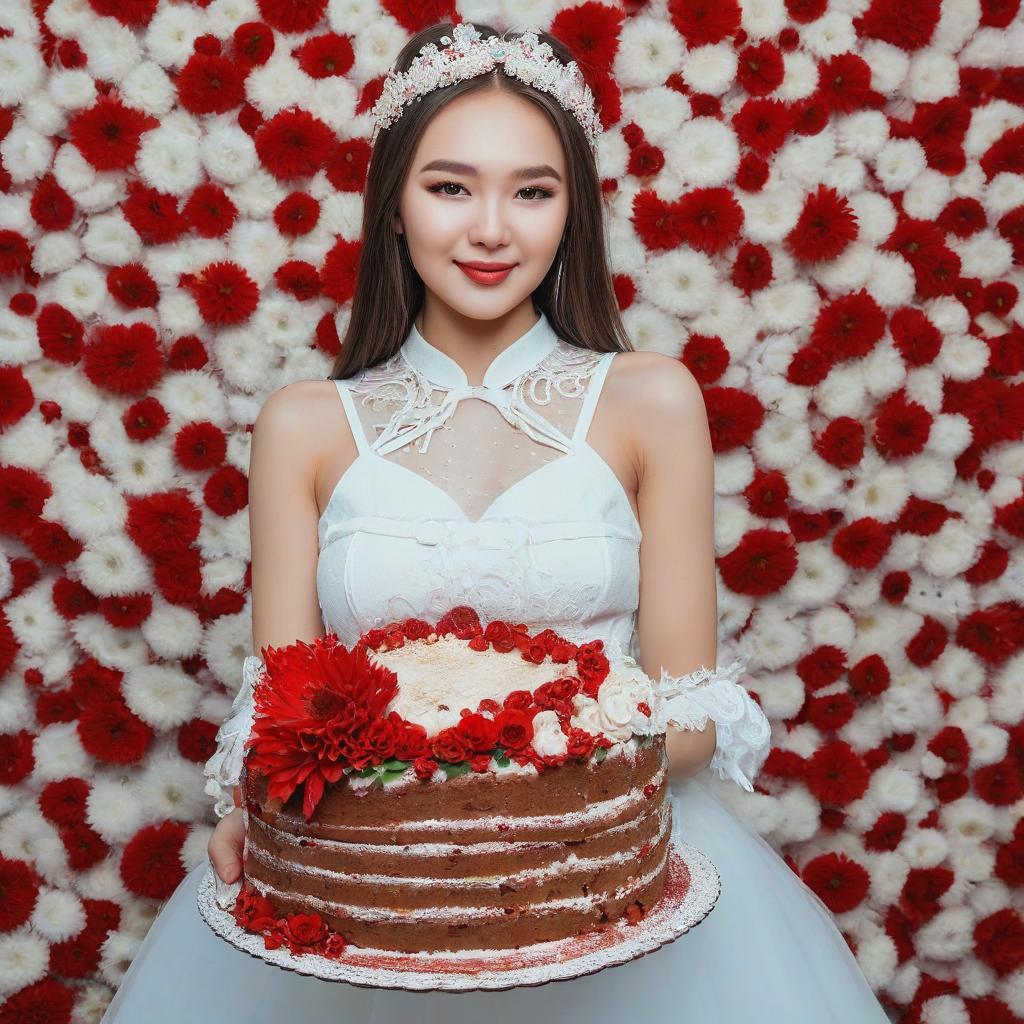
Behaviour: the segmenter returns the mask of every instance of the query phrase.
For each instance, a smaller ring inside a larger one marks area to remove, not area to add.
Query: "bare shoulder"
[[[613,361],[609,371],[608,386],[614,393],[613,401],[623,421],[631,424],[634,439],[642,447],[645,441],[663,440],[667,437],[683,438],[692,430],[706,431],[706,411],[700,385],[689,369],[679,359],[654,351],[620,352]]]
[[[265,399],[253,427],[252,445],[255,453],[257,449],[269,449],[286,453],[288,458],[301,464],[303,471],[312,479],[334,436],[326,427],[337,421],[339,400],[336,386],[333,380],[317,380],[310,379],[291,382],[274,391]]]

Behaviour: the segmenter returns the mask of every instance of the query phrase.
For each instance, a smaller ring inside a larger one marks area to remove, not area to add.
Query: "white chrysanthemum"
[[[799,31],[804,49],[822,60],[851,51],[856,46],[856,34],[851,18],[848,14],[832,10],[814,21],[802,26]]]
[[[952,379],[964,381],[976,379],[988,364],[990,353],[988,348],[981,339],[964,334],[944,337],[940,350],[935,362],[936,368]]]
[[[973,565],[980,551],[982,540],[969,525],[958,519],[948,519],[936,533],[924,539],[921,556],[921,566],[934,576],[942,578],[950,578],[960,575]]]
[[[199,156],[199,143],[197,137],[166,123],[143,135],[135,165],[147,184],[160,191],[183,196],[202,182],[202,166]]]
[[[87,161],[78,149],[70,143],[65,143],[58,151],[54,159],[52,169],[57,182],[67,191],[73,195],[83,191],[96,183],[97,173]]]
[[[1001,910],[1012,902],[1012,897],[1008,885],[997,878],[991,877],[970,889],[967,895],[967,901],[970,907],[980,916],[986,916]]]
[[[1007,32],[1003,28],[981,27],[973,35],[957,56],[961,65],[967,67],[1002,68],[1012,63],[1008,47]]]
[[[151,664],[130,670],[121,683],[121,687],[126,703],[139,718],[158,729],[163,730],[177,727],[191,719],[200,694],[200,687],[190,676],[167,665]]]
[[[917,219],[934,220],[941,212],[950,199],[951,189],[948,177],[928,168],[924,168],[908,184],[903,194],[903,206],[907,214]]]
[[[855,716],[844,726],[838,731],[839,738],[858,749],[871,749],[883,743],[889,732],[888,727],[883,723],[881,713],[875,708],[859,710]],[[842,692],[844,684],[840,682],[834,692]]]
[[[124,781],[118,777],[101,773],[92,779],[92,784],[86,800],[85,820],[107,843],[124,843],[134,836],[145,821],[147,812],[141,797],[137,784],[132,781]]]
[[[967,331],[970,323],[970,317],[964,306],[956,298],[946,296],[924,302],[924,311],[934,326],[944,335],[961,334]]]
[[[112,533],[95,540],[80,554],[75,563],[81,575],[82,582],[97,596],[121,596],[148,590],[152,583],[145,560],[137,547],[122,533]]]
[[[142,252],[142,242],[136,231],[127,221],[120,211],[90,217],[82,241],[86,255],[96,262],[110,266],[120,266],[126,263],[138,261]]]
[[[995,988],[996,973],[985,964],[973,958],[967,958],[956,967],[955,980],[961,994],[968,998],[982,998],[992,994]],[[1015,1006],[1003,998],[1013,1012],[1020,1016],[1024,1013],[1024,1001]]]
[[[307,303],[300,302],[285,295],[278,294],[266,297],[260,304],[253,321],[253,327],[258,337],[281,348],[290,349],[306,345],[315,328],[319,315],[318,310]]]
[[[737,195],[744,212],[744,233],[749,240],[762,243],[781,242],[793,228],[802,210],[802,194],[792,186],[780,186],[760,193],[741,193]]]
[[[890,236],[895,226],[897,217],[895,209],[891,201],[880,193],[865,191],[846,197],[858,221],[858,237],[860,241],[875,244],[882,242]]]
[[[359,100],[359,95],[349,78],[340,76],[332,76],[316,82],[315,87],[303,101],[303,108],[337,132],[348,131],[356,118],[356,106]]]
[[[656,254],[651,257],[640,280],[640,287],[648,299],[669,312],[681,316],[692,316],[699,312],[716,286],[716,272],[710,260],[703,254],[682,246],[666,253]]]
[[[40,88],[43,82],[45,67],[38,48],[27,41],[13,36],[0,39],[0,106],[15,107]]]
[[[119,82],[143,59],[142,51],[135,32],[110,17],[95,20],[84,26],[78,34],[77,39],[88,58],[88,70],[95,78],[112,82]]]
[[[896,732],[921,732],[937,729],[942,717],[942,705],[933,689],[929,685],[917,682],[891,686],[881,698],[883,713],[886,721]]]
[[[162,117],[170,112],[176,100],[176,92],[174,86],[166,72],[154,61],[142,61],[119,84],[120,91],[126,103],[139,110],[156,117]]]
[[[1009,741],[1009,736],[1006,730],[994,724],[984,724],[966,730],[965,734],[970,745],[971,751],[969,766],[975,768],[995,764],[1001,761],[1006,757]]]
[[[969,3],[951,4],[942,4],[940,17],[930,41],[930,45],[946,53],[957,53],[978,29],[981,13],[981,5],[975,0]]]
[[[243,24],[261,20],[259,10],[254,0],[214,0],[206,9],[207,31],[221,38],[231,36],[236,28]]]
[[[626,175],[630,153],[629,147],[624,141],[620,128],[612,128],[603,132],[597,141],[596,158],[599,179],[613,178],[618,179]],[[323,203],[329,196],[315,196]]]
[[[816,289],[808,281],[797,278],[781,284],[770,285],[752,295],[752,305],[755,318],[759,328],[770,331],[789,331],[803,326],[812,321],[819,303]]]
[[[836,157],[836,133],[830,126],[813,136],[804,137],[798,136],[792,137],[778,152],[775,162],[775,171],[789,186],[800,185],[809,190],[821,182],[824,168]]]
[[[269,345],[254,345],[252,329],[247,327],[231,328],[218,332],[213,345],[213,352],[226,380],[232,387],[251,392],[263,389],[280,354]]]
[[[77,776],[82,777],[89,775],[93,766],[78,737],[76,722],[64,722],[43,727],[35,738],[33,745],[35,764],[33,779],[39,782],[43,782]]]
[[[66,640],[65,624],[53,604],[49,589],[42,582],[25,589],[16,597],[10,599],[5,607],[6,617],[18,643],[33,652],[41,653]]]
[[[788,25],[788,18],[782,0],[741,0],[741,21],[742,27],[752,39],[762,39],[774,37]]]
[[[685,49],[682,40],[672,25],[663,19],[645,15],[641,15],[625,21],[620,31],[619,44],[613,69],[616,80],[623,87],[647,88],[663,84],[666,78],[683,64],[685,59]]]
[[[237,220],[228,236],[227,243],[233,259],[248,272],[259,285],[265,285],[279,266],[289,258],[288,242],[277,229],[274,223],[255,220]]]
[[[995,100],[975,109],[972,113],[970,124],[964,140],[964,148],[968,157],[980,157],[1000,138],[1007,132],[1024,122],[1024,111],[1015,105],[1005,100]]]
[[[45,137],[56,135],[64,131],[67,120],[66,111],[59,107],[46,92],[35,92],[21,104],[20,113],[25,125]]]
[[[992,986],[984,995],[998,987],[999,998],[1006,1004],[1011,1013],[1019,1017],[1024,1017],[1024,969],[1019,968],[998,979],[998,986],[996,986],[995,973],[981,965],[988,973]],[[972,992],[963,984],[960,989],[964,995],[971,996]],[[974,963],[977,961],[969,960],[966,963]]]
[[[940,820],[953,845],[975,845],[986,841],[992,837],[996,828],[996,812],[988,803],[973,796],[967,795],[940,808]]]
[[[834,366],[820,383],[814,389],[815,403],[822,413],[830,419],[841,417],[852,417],[858,419],[864,417],[868,408],[867,393],[860,366],[854,363],[841,363]]]
[[[669,315],[653,304],[651,300],[635,302],[623,312],[623,322],[635,348],[641,351],[657,351],[674,358],[678,356],[681,346],[681,332],[678,319]],[[638,285],[642,284],[643,272],[638,274]]]
[[[783,591],[784,599],[796,608],[816,607],[822,603],[834,600],[848,583],[850,578],[849,567],[825,545],[818,544],[801,551],[799,562],[796,572]]]
[[[50,942],[62,942],[78,934],[86,924],[86,917],[83,905],[78,896],[69,891],[51,888],[45,888],[40,891],[30,922],[33,928]]]
[[[188,609],[156,598],[150,615],[142,624],[140,628],[146,641],[156,657],[169,661],[191,656],[199,649],[203,633],[203,627],[195,613]]]
[[[831,506],[842,486],[842,475],[835,468],[816,455],[810,453],[801,463],[786,474],[792,497],[809,508],[821,510]]]
[[[626,122],[633,122],[640,126],[649,142],[655,145],[662,146],[671,141],[683,123],[691,117],[691,108],[688,99],[675,90],[662,86],[629,93],[623,97],[623,117]]]
[[[926,163],[924,151],[920,144],[915,139],[891,139],[881,149],[875,161],[875,172],[883,187],[890,192],[898,192],[908,188],[925,169]]]
[[[364,31],[371,26],[376,19],[380,17],[380,8],[375,0],[329,0],[326,13],[327,20],[332,30],[341,34],[352,35]]]
[[[880,930],[861,939],[858,944],[856,957],[859,967],[873,990],[879,991],[890,983],[898,966],[898,953],[895,944],[888,934]]]
[[[9,365],[22,365],[42,357],[42,352],[32,321],[18,315],[8,310],[0,309],[0,349],[3,353],[3,361]]]
[[[274,177],[260,167],[250,173],[243,182],[228,188],[229,196],[237,208],[241,217],[256,221],[269,221],[273,211],[289,192]]]
[[[102,944],[99,971],[102,978],[115,989],[121,983],[142,942],[141,937],[131,936],[120,930],[110,932]]]
[[[927,48],[914,54],[911,59],[905,85],[907,95],[917,103],[933,103],[941,99],[957,94],[959,87],[959,67],[955,59],[950,55],[931,48]]]
[[[1024,205],[1024,175],[1010,172],[1001,172],[992,178],[981,200],[990,220],[998,220],[1005,214],[1019,206]]]
[[[387,72],[402,48],[408,40],[408,34],[391,16],[385,15],[377,8],[370,23],[361,28],[353,41],[355,60],[350,76],[356,83],[364,83]]]
[[[87,317],[99,310],[107,296],[105,276],[91,261],[81,260],[59,274],[53,281],[52,299],[80,319]]]
[[[208,845],[214,831],[213,827],[205,825],[193,825],[186,836],[179,852],[179,857],[184,867],[186,872],[190,872],[200,865],[205,865],[209,863]]]
[[[759,673],[757,679],[757,691],[765,714],[772,719],[788,720],[796,715],[804,704],[806,697],[803,681],[793,672],[781,672],[777,673]]]
[[[175,68],[182,66],[192,55],[195,39],[206,31],[205,13],[190,5],[169,5],[160,7],[150,22],[144,38],[146,48],[152,58],[161,66]]]
[[[204,166],[211,177],[225,184],[237,184],[245,180],[258,166],[258,160],[252,138],[238,126],[229,121],[217,122],[210,121],[201,142],[201,155]]]
[[[939,866],[945,859],[949,851],[949,842],[942,832],[934,828],[916,828],[908,831],[898,845],[897,852],[906,859],[911,868],[929,869]]]
[[[163,290],[173,290],[177,287],[180,276],[185,273],[197,273],[213,262],[230,259],[226,243],[221,239],[206,239],[195,237],[181,239],[170,244],[159,246],[148,246],[145,251],[144,262],[157,285]]]
[[[29,691],[23,679],[13,678],[0,692],[0,733],[5,734],[16,733],[23,729],[35,729],[37,724],[34,720],[35,698],[30,696]]]
[[[690,332],[710,336],[717,336],[724,340],[734,360],[742,360],[755,338],[751,322],[749,304],[741,292],[729,283],[723,282],[707,297],[707,302],[690,324]]]
[[[177,754],[168,752],[150,758],[140,777],[140,796],[148,816],[157,819],[168,819],[191,822],[204,815],[208,802],[207,796],[203,791],[204,780],[202,767],[184,759]]]
[[[989,229],[983,229],[966,239],[960,240],[951,240],[954,248],[961,260],[961,270],[964,277],[979,277],[983,283],[990,282],[1011,273],[1014,261],[1012,246],[1004,237]]]
[[[907,53],[895,45],[878,40],[866,40],[861,46],[859,55],[865,60],[871,70],[871,87],[886,96],[893,96],[901,86],[909,70],[909,58]]]
[[[913,808],[920,795],[920,781],[913,773],[889,763],[877,769],[872,776],[869,787],[868,796],[880,811],[893,811],[904,813]]]
[[[681,70],[683,79],[694,92],[718,96],[726,92],[735,80],[738,63],[735,48],[725,44],[699,46],[687,51],[682,63]]]
[[[785,470],[796,469],[810,457],[813,439],[807,422],[777,413],[773,411],[766,416],[762,425],[754,435],[753,444],[754,454],[759,467]]]
[[[274,54],[262,65],[250,72],[246,79],[245,86],[247,98],[260,112],[263,116],[268,118],[287,108],[298,104],[304,106],[309,96],[315,92],[318,83],[303,71],[297,61],[289,51],[276,48]]]
[[[157,308],[158,321],[176,336],[195,334],[201,329],[203,322],[197,303],[191,294],[180,289],[173,289],[161,293]]]
[[[711,117],[700,117],[683,124],[673,145],[667,148],[666,158],[675,162],[688,182],[697,186],[722,186],[731,180],[739,163],[739,149],[736,136],[730,127]]]
[[[835,125],[837,147],[840,152],[849,153],[864,159],[870,159],[876,156],[889,138],[889,121],[881,111],[869,110],[860,110],[839,119]]]
[[[802,788],[794,788],[786,791],[777,798],[780,805],[780,825],[772,834],[773,845],[784,845],[809,839],[820,831],[820,806],[811,794]]]
[[[971,1019],[964,1001],[960,996],[945,994],[930,998],[923,1003],[921,1011],[922,1024],[970,1024]],[[927,922],[922,931],[928,930],[934,933],[943,926],[940,920],[947,912],[943,912]],[[948,952],[954,943],[949,942],[947,938],[938,941]],[[919,954],[924,956],[923,947],[929,943],[923,942],[916,947]]]
[[[783,55],[783,80],[774,93],[774,97],[788,103],[810,96],[817,88],[819,77],[817,62],[806,53],[797,50]]]
[[[53,145],[49,139],[23,122],[17,122],[0,144],[0,154],[4,166],[14,183],[21,184],[31,181],[39,177],[49,168],[53,153]]]
[[[208,421],[220,424],[226,421],[226,411],[223,392],[214,376],[206,371],[194,370],[180,372],[166,378],[161,382],[157,396],[169,413],[180,422]]]
[[[845,196],[858,191],[864,187],[866,176],[866,169],[862,161],[852,154],[840,154],[830,161],[821,177],[822,183],[835,190],[841,195]]]
[[[37,936],[26,927],[0,936],[0,995],[9,995],[41,979],[46,975],[49,961],[49,945],[42,936]]]
[[[915,276],[911,267],[901,255],[894,253],[875,253],[871,261],[870,271],[863,285],[880,306],[886,309],[893,309],[911,303],[916,289]]]
[[[78,69],[59,70],[51,75],[48,84],[49,95],[55,104],[67,110],[75,110],[90,105],[95,101],[97,94],[94,78],[86,72]]]
[[[919,954],[931,960],[948,961],[958,961],[973,948],[973,929],[976,922],[973,914],[965,907],[949,907],[942,910],[919,927],[915,935],[914,944]],[[938,1018],[944,1022],[952,1018]]]
[[[54,491],[48,506],[48,513],[63,523],[71,535],[85,543],[89,544],[117,530],[124,522],[126,507],[124,497],[106,477],[84,471],[81,466],[71,464],[63,471],[50,476]]]
[[[26,237],[31,238],[38,233],[38,228],[32,216],[30,206],[30,197],[26,195],[7,195],[0,195],[0,228],[16,231]]]

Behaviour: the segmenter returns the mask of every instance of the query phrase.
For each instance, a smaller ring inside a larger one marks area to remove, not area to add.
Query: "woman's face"
[[[479,320],[499,318],[525,301],[540,284],[555,258],[567,218],[568,202],[565,154],[554,127],[541,110],[527,100],[503,90],[485,89],[465,94],[444,107],[429,123],[416,149],[405,180],[394,227],[405,234],[411,259],[427,290],[427,301],[439,300],[461,316]],[[460,267],[466,263],[512,265],[508,272],[474,278]]]

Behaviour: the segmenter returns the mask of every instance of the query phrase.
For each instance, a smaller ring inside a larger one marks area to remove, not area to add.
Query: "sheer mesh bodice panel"
[[[407,363],[401,353],[347,382],[363,437],[369,451],[420,475],[449,496],[469,521],[478,522],[497,499],[533,472],[573,451],[575,428],[581,427],[588,380],[600,363],[601,355],[560,341],[540,363],[502,388],[467,385],[463,388],[439,388]]]

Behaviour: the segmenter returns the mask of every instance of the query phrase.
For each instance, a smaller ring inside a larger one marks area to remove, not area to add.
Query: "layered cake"
[[[303,646],[307,661],[292,665],[291,678],[314,677],[301,694],[268,648],[267,669],[256,693],[256,719],[241,781],[247,822],[243,889],[236,904],[236,921],[297,952],[338,953],[348,945],[409,952],[515,948],[602,928],[623,918],[634,924],[662,896],[672,831],[663,725],[658,732],[654,684],[633,661],[610,663],[599,640],[576,646],[548,629],[532,636],[522,627],[495,621],[483,628],[471,609],[459,608],[435,624],[414,620],[364,634],[350,652],[335,644]]]

